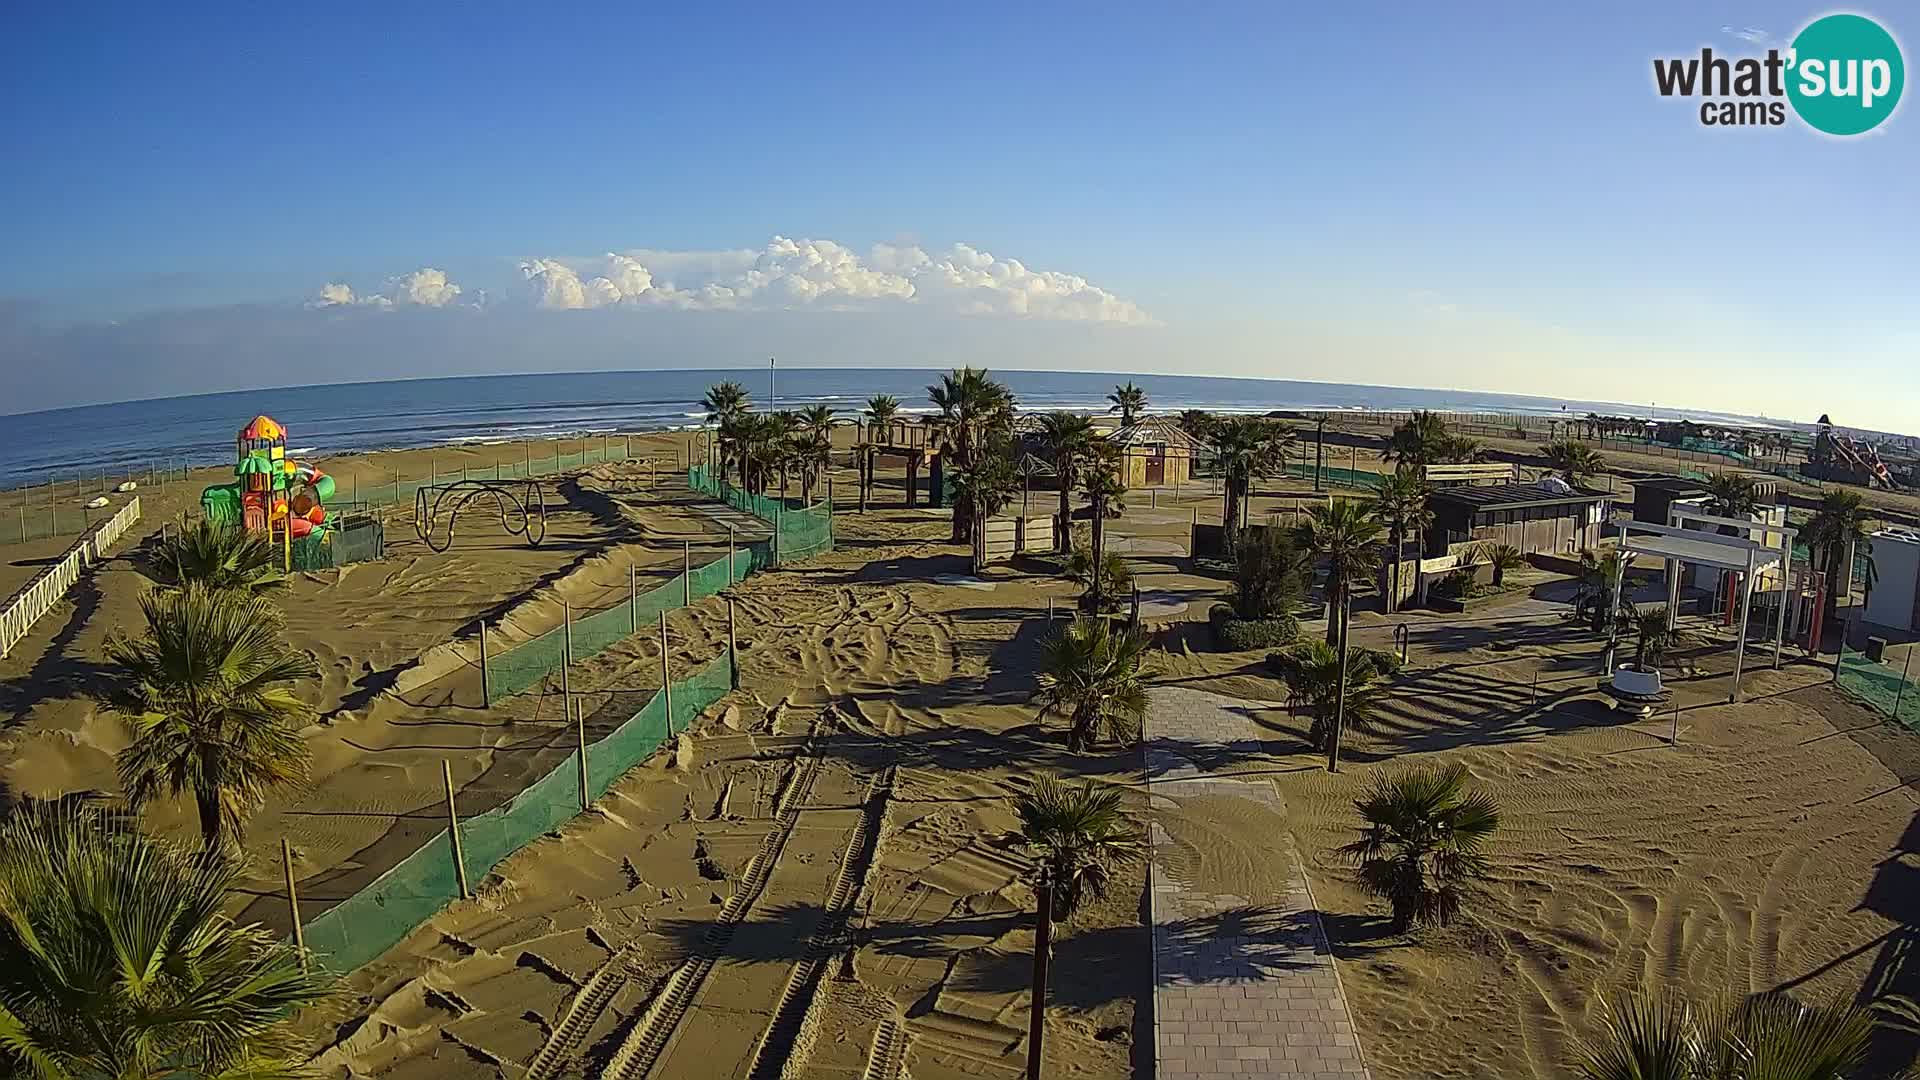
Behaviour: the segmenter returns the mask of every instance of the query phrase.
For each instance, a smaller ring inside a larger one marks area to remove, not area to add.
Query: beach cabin
[[[1150,416],[1104,436],[1120,446],[1122,454],[1122,481],[1126,487],[1132,489],[1179,485],[1190,479],[1193,460],[1201,445],[1168,417]]]
[[[1571,552],[1598,545],[1611,496],[1576,489],[1554,476],[1534,483],[1440,488],[1431,492],[1428,499],[1435,523],[1425,534],[1425,558],[1439,558],[1474,543],[1509,544],[1526,554]]]

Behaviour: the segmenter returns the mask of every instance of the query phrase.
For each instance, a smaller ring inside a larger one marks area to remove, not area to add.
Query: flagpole
[[[770,384],[769,397],[769,412],[777,412],[777,371],[775,365],[775,358],[770,356],[769,361]]]

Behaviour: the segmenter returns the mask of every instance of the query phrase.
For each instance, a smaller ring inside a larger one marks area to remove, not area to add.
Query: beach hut
[[[1194,455],[1201,449],[1200,444],[1169,418],[1150,415],[1105,436],[1121,448],[1123,466],[1122,479],[1127,488],[1147,488],[1180,485],[1190,478]]]
[[[1454,487],[1433,490],[1427,499],[1434,515],[1434,525],[1424,533],[1428,559],[1451,555],[1457,548],[1474,543],[1508,544],[1527,554],[1577,551],[1598,544],[1603,522],[1607,519],[1610,496],[1576,489],[1553,476],[1536,483]]]

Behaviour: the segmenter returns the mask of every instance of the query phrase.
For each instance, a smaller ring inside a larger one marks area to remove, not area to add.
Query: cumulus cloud
[[[520,265],[535,303],[545,308],[568,309],[653,305],[692,310],[868,310],[894,305],[917,305],[954,313],[1075,321],[1152,323],[1151,317],[1136,305],[1076,274],[1032,269],[1016,259],[1004,259],[962,243],[938,254],[916,246],[876,245],[864,255],[831,240],[793,239],[776,235],[761,251],[673,252],[641,250],[609,254],[598,260],[531,259]]]
[[[444,271],[430,267],[426,267],[391,280],[388,293],[357,294],[348,284],[335,282],[326,283],[307,305],[313,308],[364,307],[391,308],[395,306],[443,307],[455,303],[464,290],[449,279]]]

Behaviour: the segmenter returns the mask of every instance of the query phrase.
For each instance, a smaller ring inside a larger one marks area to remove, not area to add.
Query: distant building
[[[1127,488],[1144,488],[1179,485],[1191,477],[1193,459],[1202,446],[1171,418],[1149,415],[1138,420],[1131,426],[1103,434],[1121,447],[1123,464],[1122,481]]]

